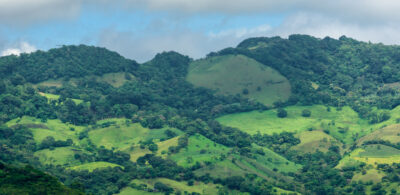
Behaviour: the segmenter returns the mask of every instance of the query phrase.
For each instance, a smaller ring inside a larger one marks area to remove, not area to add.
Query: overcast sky
[[[307,34],[322,38],[328,36],[335,38],[345,35],[362,41],[381,42],[385,44],[400,44],[400,0],[337,0],[333,1],[315,0],[242,0],[219,1],[213,0],[0,0],[0,55],[17,54],[21,52],[31,52],[38,49],[45,50],[63,45],[78,44],[86,44],[104,47],[117,52],[128,58],[143,62],[149,60],[158,52],[173,50],[194,58],[204,57],[207,53],[229,47],[234,47],[240,42],[248,37],[263,36],[277,36],[286,37],[291,34]]]

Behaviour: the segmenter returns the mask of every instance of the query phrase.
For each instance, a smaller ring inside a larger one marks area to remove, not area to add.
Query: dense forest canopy
[[[360,158],[379,158],[367,156],[377,151],[383,151],[391,155],[398,155],[400,139],[378,140],[368,138],[368,134],[383,131],[398,136],[396,123],[400,122],[395,108],[400,104],[400,46],[391,46],[361,42],[343,36],[339,40],[328,38],[321,39],[305,35],[292,35],[287,39],[278,37],[266,38],[252,38],[245,40],[236,47],[210,53],[203,61],[213,63],[213,57],[226,58],[239,55],[241,59],[255,61],[286,78],[290,83],[290,97],[274,102],[273,106],[262,104],[248,94],[267,89],[259,86],[253,90],[243,89],[239,94],[222,94],[213,89],[197,87],[186,80],[190,66],[195,60],[175,52],[158,53],[151,61],[141,64],[103,48],[82,45],[78,46],[64,46],[56,49],[0,58],[0,182],[0,193],[13,194],[22,180],[34,180],[38,183],[21,184],[21,193],[30,193],[31,186],[45,186],[37,188],[48,194],[58,191],[62,193],[115,194],[125,191],[186,194],[205,193],[197,188],[217,194],[247,193],[254,194],[302,193],[307,194],[333,194],[396,193],[400,170],[398,162],[373,164]],[[244,129],[221,124],[224,116],[250,117],[255,120],[270,120],[259,127],[244,120],[238,122],[258,129],[257,133]],[[261,127],[277,125],[272,121],[290,121],[308,123],[304,127],[293,132],[289,124],[286,130],[272,133],[261,131]],[[379,182],[371,182],[360,179],[373,173],[381,176]],[[360,160],[350,165],[343,163],[353,157]],[[319,140],[306,143],[311,137]]]

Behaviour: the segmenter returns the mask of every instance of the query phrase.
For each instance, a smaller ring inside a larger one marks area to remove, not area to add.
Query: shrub
[[[302,112],[302,116],[305,117],[310,117],[311,115],[311,111],[307,109],[304,109]]]
[[[287,111],[281,108],[280,107],[277,111],[277,115],[279,118],[283,118],[287,117]]]

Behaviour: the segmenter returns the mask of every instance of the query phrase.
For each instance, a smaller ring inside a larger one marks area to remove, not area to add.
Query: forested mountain
[[[147,193],[188,194],[396,194],[399,187],[400,161],[400,106],[400,46],[391,46],[361,42],[345,37],[320,39],[305,35],[291,35],[287,40],[279,37],[246,39],[236,47],[210,53],[206,58],[195,60],[175,52],[162,52],[143,65],[102,48],[87,46],[64,46],[56,49],[0,58],[0,185],[0,192],[6,194],[24,193],[29,194],[143,194]],[[37,191],[28,191],[33,186],[39,186]]]

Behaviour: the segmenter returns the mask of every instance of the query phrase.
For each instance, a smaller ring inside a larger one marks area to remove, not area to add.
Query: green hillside
[[[314,105],[312,106],[289,106],[284,109],[287,111],[287,117],[281,118],[277,116],[277,109],[273,109],[261,112],[257,111],[239,113],[235,114],[227,115],[217,118],[220,123],[224,125],[237,128],[250,134],[255,134],[259,132],[263,134],[269,134],[287,132],[299,133],[304,131],[319,130],[329,133],[332,137],[345,143],[352,143],[363,136],[383,127],[383,126],[397,123],[396,119],[399,115],[400,106],[388,112],[392,117],[386,121],[379,123],[373,124],[364,118],[360,118],[359,114],[349,107],[343,107],[339,109],[320,105]],[[312,113],[310,117],[306,117],[302,116],[302,110],[308,110]]]
[[[83,195],[84,193],[78,190],[71,189],[63,185],[55,178],[30,166],[22,167],[17,167],[5,165],[0,162],[0,194],[9,195],[17,194],[21,195],[40,194],[49,194],[72,195]]]
[[[269,106],[276,101],[286,101],[289,97],[291,93],[291,88],[288,80],[275,70],[243,55],[229,55],[225,56],[212,57],[192,62],[190,65],[186,80],[188,81],[196,86],[203,87],[215,90],[220,94],[234,95],[239,94],[262,103]]]
[[[68,46],[16,56],[0,57],[0,178],[0,194],[28,194],[33,190],[44,190],[35,194],[74,194],[76,189],[89,194],[186,194],[190,193],[212,194],[396,194],[399,188],[400,168],[400,140],[399,136],[400,110],[399,72],[400,68],[400,47],[361,42],[345,37],[320,39],[303,35],[291,35],[287,40],[279,37],[247,39],[235,47],[208,54],[204,59],[195,60],[175,52],[163,52],[142,65],[106,49],[86,46]],[[10,164],[18,174],[9,174]]]

